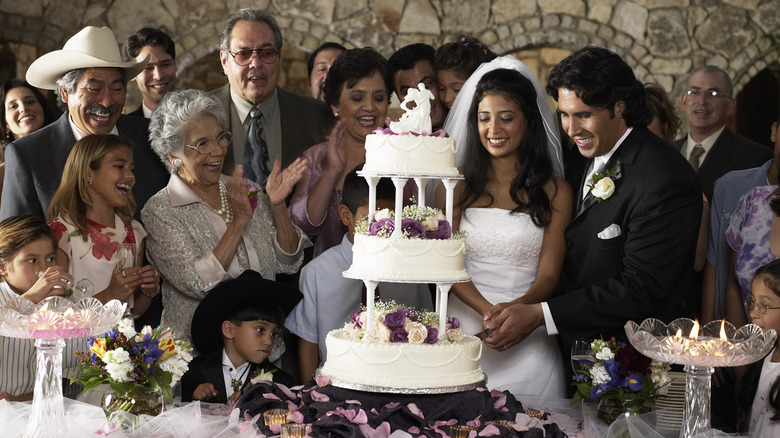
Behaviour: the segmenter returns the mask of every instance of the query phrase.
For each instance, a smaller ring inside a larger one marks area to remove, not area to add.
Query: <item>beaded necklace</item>
[[[227,193],[227,189],[225,184],[220,178],[219,183],[220,205],[221,209],[217,210],[217,214],[221,216],[224,220],[226,224],[230,224],[233,218],[233,214],[232,209],[228,201]]]

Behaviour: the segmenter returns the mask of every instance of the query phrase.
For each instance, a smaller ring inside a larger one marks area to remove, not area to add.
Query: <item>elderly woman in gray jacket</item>
[[[266,196],[257,184],[243,178],[243,167],[239,165],[230,177],[221,174],[222,165],[233,136],[228,130],[227,117],[219,101],[203,92],[192,89],[167,94],[152,116],[149,129],[151,145],[171,173],[168,185],[147,201],[141,213],[142,220],[148,232],[147,256],[158,269],[164,279],[162,324],[175,328],[177,337],[189,340],[192,316],[198,304],[211,288],[223,281],[237,277],[247,269],[255,270],[265,278],[273,280],[277,273],[296,273],[301,266],[303,249],[308,238],[291,222],[284,202],[307,167],[305,160],[298,159],[283,171],[277,159],[266,185]],[[143,178],[143,169],[136,169],[139,178]]]

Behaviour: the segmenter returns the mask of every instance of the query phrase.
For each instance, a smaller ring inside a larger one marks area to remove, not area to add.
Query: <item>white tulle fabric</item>
[[[64,399],[67,429],[59,436],[71,438],[106,436],[121,438],[161,437],[172,438],[259,438],[265,437],[254,424],[245,420],[238,410],[229,411],[226,405],[193,402],[180,407],[165,406],[166,411],[155,417],[145,415],[137,416],[125,413],[114,413],[109,421],[100,407],[68,399]],[[0,400],[0,423],[3,427],[3,436],[12,437],[21,437],[25,433],[31,410],[31,402],[14,402],[10,403],[5,400]],[[118,424],[132,425],[132,428],[124,429]]]
[[[563,178],[563,163],[558,120],[547,99],[547,95],[541,82],[527,66],[515,57],[507,55],[482,64],[469,78],[462,87],[445,121],[444,128],[447,132],[456,142],[456,164],[459,168],[464,165],[465,158],[465,148],[468,126],[468,113],[474,97],[476,86],[485,74],[494,70],[501,69],[516,70],[533,83],[537,96],[537,105],[542,117],[547,142],[547,146],[555,175]]]

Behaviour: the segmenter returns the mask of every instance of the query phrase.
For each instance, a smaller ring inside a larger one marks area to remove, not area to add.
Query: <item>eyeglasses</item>
[[[184,145],[187,147],[194,149],[201,154],[207,154],[211,153],[217,143],[224,148],[228,147],[232,141],[232,132],[224,131],[218,135],[216,139],[211,138],[202,140],[195,145]]]
[[[244,66],[248,65],[255,54],[264,64],[271,64],[277,61],[279,57],[279,52],[273,48],[262,48],[258,49],[241,49],[234,52],[227,51],[233,58],[236,64],[240,66]]]
[[[706,97],[719,98],[724,98],[729,99],[732,97],[720,91],[714,90],[689,89],[684,92],[689,96],[698,97],[702,96]]]
[[[751,298],[749,298],[744,300],[745,309],[749,312],[754,306],[759,314],[765,314],[769,310],[780,309],[780,307],[771,307],[763,303],[756,302]]]

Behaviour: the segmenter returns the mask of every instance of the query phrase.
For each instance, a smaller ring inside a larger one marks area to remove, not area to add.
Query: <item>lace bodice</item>
[[[468,233],[466,241],[466,260],[513,266],[537,267],[543,238],[544,229],[533,224],[531,217],[525,213],[511,214],[509,210],[494,208],[467,208],[460,224],[460,229]]]

